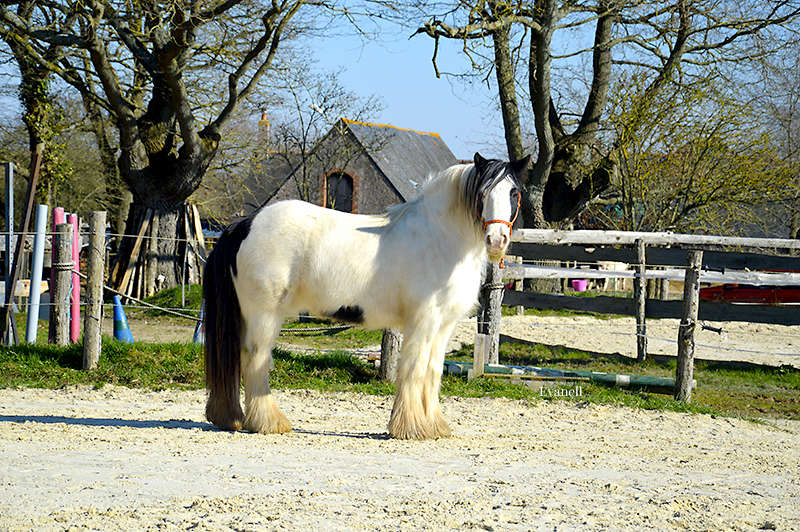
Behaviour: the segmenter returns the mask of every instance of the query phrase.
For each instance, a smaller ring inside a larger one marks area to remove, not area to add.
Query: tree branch
[[[275,0],[273,0],[271,9],[261,18],[265,29],[263,34],[254,47],[249,51],[236,71],[228,76],[228,102],[219,115],[206,129],[204,134],[218,136],[222,127],[230,118],[240,99],[245,98],[251,93],[264,74],[271,67],[284,30],[294,16],[305,2],[301,0],[297,0],[288,7],[287,2],[280,4]],[[261,55],[269,47],[266,57],[252,75],[246,86],[240,91],[238,87],[241,78]]]

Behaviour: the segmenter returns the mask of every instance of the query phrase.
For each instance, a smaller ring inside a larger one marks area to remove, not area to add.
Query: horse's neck
[[[443,182],[434,187],[427,188],[416,206],[426,219],[431,231],[437,232],[440,239],[448,242],[454,253],[461,255],[472,254],[480,254],[483,248],[482,237],[470,215],[464,212],[463,202],[457,196],[458,191],[451,183]]]

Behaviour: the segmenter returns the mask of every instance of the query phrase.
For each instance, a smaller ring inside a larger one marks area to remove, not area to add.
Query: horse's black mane
[[[517,189],[521,188],[514,163],[493,159],[485,159],[476,153],[473,167],[466,178],[463,190],[465,202],[468,208],[475,215],[476,220],[480,220],[483,209],[483,200],[486,194],[498,183],[506,177],[511,177]],[[527,158],[524,165],[527,166]]]

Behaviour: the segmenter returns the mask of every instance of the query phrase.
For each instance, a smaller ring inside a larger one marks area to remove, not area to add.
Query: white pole
[[[26,326],[26,330],[25,341],[29,343],[35,343],[37,338],[40,301],[40,290],[42,278],[43,261],[45,244],[46,230],[48,219],[48,206],[41,204],[37,205],[35,219],[35,231],[31,269],[28,315]]]

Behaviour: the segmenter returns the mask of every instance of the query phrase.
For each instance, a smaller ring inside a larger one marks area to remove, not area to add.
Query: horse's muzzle
[[[503,232],[493,232],[486,235],[485,242],[490,261],[497,263],[504,257],[510,241],[508,236]]]

